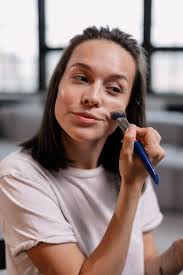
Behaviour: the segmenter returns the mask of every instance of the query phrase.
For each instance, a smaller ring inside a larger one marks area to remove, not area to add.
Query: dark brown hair
[[[73,162],[67,158],[63,145],[61,142],[61,133],[62,129],[58,123],[55,117],[54,111],[58,88],[61,79],[74,49],[83,42],[96,39],[101,40],[105,39],[116,43],[128,51],[133,58],[136,64],[136,73],[134,81],[130,100],[126,111],[127,117],[130,123],[133,123],[141,127],[145,126],[145,100],[144,96],[146,91],[146,67],[145,56],[142,49],[138,44],[136,40],[132,38],[132,36],[122,31],[117,28],[110,30],[109,27],[105,27],[97,28],[94,26],[85,29],[82,34],[77,35],[71,39],[69,44],[65,49],[54,71],[50,81],[43,117],[40,129],[36,135],[29,140],[21,144],[22,148],[30,150],[32,157],[48,170],[59,170],[59,168],[65,168]],[[118,127],[107,139],[100,156],[98,164],[102,164],[109,172],[119,173],[118,169],[122,135],[121,131]]]

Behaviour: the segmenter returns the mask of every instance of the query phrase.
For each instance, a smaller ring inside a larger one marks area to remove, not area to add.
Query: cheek
[[[70,93],[66,93],[65,90],[61,89],[63,90],[59,90],[58,93],[55,105],[55,112],[59,113],[62,112],[64,113],[65,111],[65,107],[70,105],[71,103],[72,97],[68,94]]]
[[[60,89],[58,92],[58,94],[57,98],[60,105],[64,105],[67,104],[67,105],[71,102],[72,98],[72,96],[69,90],[64,89]]]
[[[62,114],[66,113],[65,112],[65,107],[63,94],[59,91],[56,99],[55,106],[55,116],[58,122],[60,122],[61,118],[62,118]]]
[[[61,107],[60,109],[58,98],[57,99],[55,105],[54,114],[55,112],[55,117],[58,123],[60,124],[60,118],[61,116],[60,111]]]
[[[72,111],[73,107],[73,95],[71,95],[70,91],[65,89],[59,89],[57,97],[55,104],[55,116],[57,121],[63,129],[65,124],[66,126],[68,123],[68,117],[67,115]]]
[[[121,98],[117,100],[115,100],[110,102],[108,106],[108,110],[111,112],[119,112],[124,111],[124,113],[128,105],[129,99],[127,98]]]
[[[106,132],[107,136],[108,136],[112,134],[116,129],[118,126],[118,125],[115,121],[111,120],[108,125],[107,134]]]

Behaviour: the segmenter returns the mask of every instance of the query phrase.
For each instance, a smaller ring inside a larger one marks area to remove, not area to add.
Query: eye
[[[109,92],[116,93],[121,93],[122,91],[122,89],[118,86],[114,85],[112,86],[108,86],[107,89]]]
[[[73,76],[73,78],[81,82],[88,82],[88,80],[86,76],[82,74],[77,74]]]

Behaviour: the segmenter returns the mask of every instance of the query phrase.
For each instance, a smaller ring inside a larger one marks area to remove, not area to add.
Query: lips
[[[89,113],[85,112],[78,112],[73,114],[78,115],[85,117],[86,118],[88,118],[97,120],[101,120],[99,118]]]

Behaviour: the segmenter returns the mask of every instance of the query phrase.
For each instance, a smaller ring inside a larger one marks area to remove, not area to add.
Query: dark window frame
[[[148,67],[149,71],[148,72],[148,90],[147,92],[152,95],[157,95],[153,89],[152,90],[151,79],[152,79],[151,74],[152,74],[151,70],[152,56],[154,52],[183,52],[183,47],[159,47],[152,44],[151,39],[151,33],[152,11],[152,4],[153,0],[144,0],[144,10],[143,17],[144,15],[143,24],[143,34],[142,45],[145,49],[147,53],[147,61],[149,66]],[[38,0],[39,26],[39,89],[41,90],[45,90],[46,88],[46,61],[45,63],[47,53],[51,51],[61,51],[65,48],[63,47],[49,47],[46,43],[45,34],[46,30],[45,28],[46,24],[45,11],[45,0]],[[166,95],[165,93],[162,94]],[[161,93],[158,94],[161,95]]]
[[[55,51],[60,51],[60,52],[64,50],[64,45],[57,47],[51,47],[47,45],[46,38],[46,11],[45,13],[46,0],[37,0],[38,27],[38,45],[39,49],[38,54],[38,89],[37,93],[29,94],[24,93],[26,99],[37,94],[41,94],[45,92],[47,86],[46,73],[46,58],[48,53]],[[153,53],[158,52],[183,52],[183,47],[159,47],[152,44],[151,39],[151,33],[152,11],[152,6],[153,0],[143,0],[143,7],[144,10],[143,15],[143,28],[142,45],[145,49],[147,53],[148,71],[149,69],[148,76],[148,87],[147,91],[149,95],[157,96],[169,97],[171,93],[155,93],[152,88],[151,82],[152,78],[151,66]],[[22,93],[19,95],[18,93],[12,94],[14,95],[0,93],[0,99],[8,99],[13,97],[20,101],[22,97]],[[183,95],[177,95],[172,93],[171,96],[179,97],[183,99]]]
[[[155,96],[162,95],[161,91],[157,94],[152,88],[152,81],[151,83],[152,76],[151,67],[152,59],[152,55],[156,52],[174,52],[172,53],[179,52],[183,52],[183,47],[167,46],[162,47],[153,45],[151,39],[151,35],[152,15],[152,4],[153,0],[144,0],[144,24],[143,37],[143,41],[142,45],[145,49],[148,54],[147,60],[149,65],[148,89],[148,93]],[[167,96],[171,96],[172,95],[177,96],[174,92],[173,90],[171,95],[169,92],[163,94],[164,98],[167,94]],[[183,95],[179,95],[179,97],[182,97]]]

